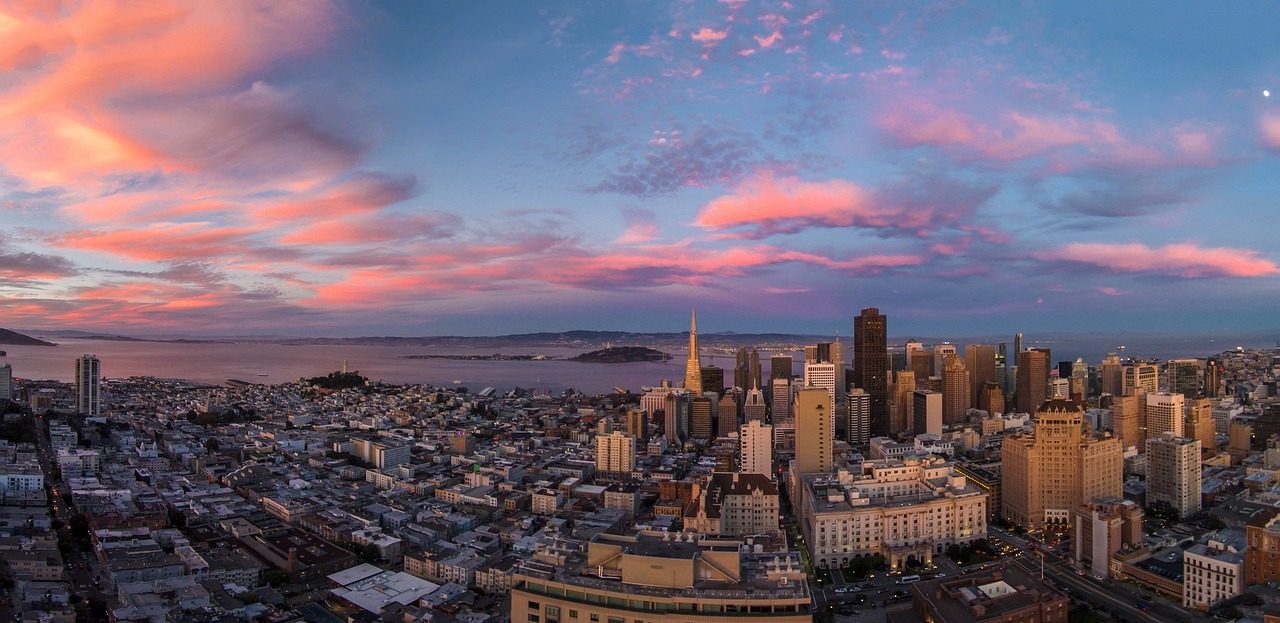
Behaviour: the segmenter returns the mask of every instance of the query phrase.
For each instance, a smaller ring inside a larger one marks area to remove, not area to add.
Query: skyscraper
[[[1135,362],[1129,365],[1124,366],[1124,393],[1130,393],[1158,392],[1158,368],[1155,364]]]
[[[741,388],[730,388],[720,399],[717,406],[717,421],[716,428],[718,437],[728,437],[733,433],[738,431],[739,425],[739,414],[742,408],[742,402],[743,394]]]
[[[1089,368],[1087,363],[1082,358],[1078,358],[1073,363],[1070,377],[1071,385],[1071,395],[1072,399],[1082,403],[1089,396]]]
[[[689,411],[690,415],[690,436],[695,439],[707,440],[712,438],[714,433],[713,420],[714,403],[711,399],[704,395],[692,397],[689,401],[690,405]]]
[[[1176,437],[1183,437],[1185,432],[1185,399],[1184,395],[1165,392],[1153,392],[1145,394],[1145,438],[1150,439],[1158,437],[1167,432],[1171,433]]]
[[[1166,432],[1158,436],[1147,440],[1148,487],[1146,501],[1149,506],[1157,502],[1165,502],[1175,510],[1182,519],[1201,510],[1201,450],[1199,440],[1184,438]]]
[[[690,395],[684,391],[673,391],[666,394],[664,412],[664,436],[672,446],[679,447],[689,436],[689,421]]]
[[[635,467],[635,438],[618,431],[613,431],[610,435],[596,435],[596,471],[610,478],[625,479],[629,478]]]
[[[934,359],[933,366],[933,375],[942,376],[945,369],[945,363],[947,359],[958,355],[958,350],[956,346],[949,342],[944,342],[933,346],[933,355]]]
[[[753,421],[757,421],[764,423],[768,421],[768,408],[763,393],[758,387],[747,391],[745,398],[745,403],[743,407],[744,415],[744,421],[748,422]]]
[[[773,427],[756,420],[750,420],[739,428],[739,436],[740,472],[763,474],[773,478]]]
[[[870,420],[870,397],[865,390],[858,388],[849,389],[847,398],[848,414],[847,437],[848,443],[856,447],[866,446],[869,442]]]
[[[99,416],[101,407],[100,392],[100,361],[95,355],[85,354],[76,360],[75,375],[77,413],[91,417]]]
[[[697,335],[696,318],[696,310],[691,312],[691,321],[689,335],[689,351],[685,375],[685,388],[695,395],[699,395],[703,392],[702,383],[702,378]]]
[[[970,344],[965,347],[965,361],[970,377],[970,391],[972,402],[970,406],[981,408],[978,404],[981,389],[985,383],[997,381],[996,370],[996,352],[993,346],[985,344]]]
[[[890,434],[888,403],[887,375],[889,366],[887,347],[887,317],[880,314],[878,308],[864,308],[854,321],[854,356],[853,360],[854,378],[857,385],[868,393],[870,400],[871,437]]]
[[[748,381],[749,385],[743,386],[744,390],[761,387],[762,377],[760,357],[759,353],[754,347],[750,352],[748,362]]]
[[[1073,402],[1056,400],[1043,403],[1035,414],[1033,432],[1007,435],[1002,445],[1002,513],[1005,518],[1025,528],[1039,528],[1047,524],[1066,524],[1073,510],[1097,497],[1121,497],[1123,493],[1123,454],[1119,440],[1109,434],[1086,435],[1083,407]],[[1030,351],[1024,351],[1018,355],[1025,362]]]
[[[792,385],[790,377],[774,379],[772,383],[771,392],[771,423],[776,426],[792,420]]]
[[[789,381],[794,376],[794,358],[790,355],[774,355],[770,357],[770,383],[778,379],[785,379]]]
[[[12,379],[12,366],[7,363],[0,365],[0,400],[10,400],[13,398]]]
[[[806,363],[804,369],[804,387],[820,387],[829,391],[833,408],[835,402],[836,390],[836,366],[832,363]]]
[[[1187,437],[1196,439],[1201,442],[1201,449],[1211,455],[1215,453],[1217,449],[1215,423],[1213,416],[1213,400],[1207,397],[1201,396],[1194,398],[1190,398],[1185,401],[1186,417],[1184,428],[1184,432]]]
[[[701,391],[704,393],[710,392],[718,395],[725,390],[724,381],[724,370],[717,366],[711,365],[702,368],[700,373],[701,383]]]
[[[1220,364],[1216,358],[1210,357],[1206,362],[1204,373],[1203,391],[1205,395],[1213,399],[1217,399],[1221,397],[1221,369]]]
[[[1135,447],[1140,451],[1145,451],[1145,438],[1143,425],[1145,404],[1143,395],[1130,394],[1113,396],[1111,400],[1111,414],[1112,430],[1119,440],[1124,448]]]
[[[806,387],[797,391],[795,398],[796,444],[797,450],[794,465],[799,474],[830,472],[833,464],[833,446],[834,434],[829,396],[826,389],[814,387]]]
[[[643,441],[649,440],[649,433],[650,413],[646,410],[642,408],[629,408],[627,411],[627,433],[636,439]]]
[[[1017,353],[1016,388],[1016,404],[1018,412],[1025,413],[1034,413],[1046,399],[1046,387],[1048,376],[1048,353],[1033,349]]]
[[[912,434],[917,435],[930,433],[935,434],[941,434],[943,422],[943,397],[941,393],[928,390],[917,390],[913,392],[912,403],[913,415],[912,424]]]
[[[748,350],[743,346],[737,350],[735,358],[734,377],[734,386],[746,389],[750,389],[749,378]]]
[[[911,429],[914,411],[912,405],[912,396],[917,388],[915,372],[910,370],[897,371],[894,387],[894,412],[888,432],[889,435],[895,435]]]
[[[1118,396],[1124,393],[1124,367],[1118,355],[1114,353],[1109,353],[1103,361],[1100,368],[1100,392]]]
[[[1003,415],[1006,409],[1004,395],[999,383],[995,382],[987,382],[981,387],[978,402],[978,408],[985,411],[990,415]]]
[[[972,402],[970,392],[970,374],[961,358],[953,354],[946,357],[943,366],[943,423],[947,425],[955,425],[963,422]]]
[[[1199,362],[1195,359],[1176,359],[1168,361],[1167,368],[1167,384],[1169,392],[1181,394],[1188,399],[1194,398],[1200,394],[1200,377]]]
[[[1014,349],[1013,359],[1011,365],[1017,367],[1021,362],[1021,358],[1023,338],[1023,334],[1019,332],[1015,334],[1013,347]]]

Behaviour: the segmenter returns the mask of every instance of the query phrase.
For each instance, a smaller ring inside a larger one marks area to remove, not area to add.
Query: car
[[[1102,581],[1106,580],[1105,579],[1101,574],[1096,574],[1093,576],[1095,580]]]
[[[1077,569],[1076,572],[1076,574],[1080,576],[1084,576],[1085,575],[1085,571],[1082,569]]]
[[[947,574],[942,572],[940,572],[936,574],[935,577],[940,578],[946,577]]]
[[[852,592],[854,590],[848,586],[841,586],[834,589],[834,592],[838,594],[843,594]]]

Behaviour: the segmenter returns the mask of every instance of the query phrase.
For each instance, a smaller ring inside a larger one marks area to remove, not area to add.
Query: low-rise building
[[[1194,608],[1206,612],[1221,601],[1239,596],[1244,592],[1245,565],[1243,552],[1245,548],[1245,534],[1237,529],[1221,531],[1204,542],[1193,545],[1184,552],[1183,594],[1182,605],[1187,608]]]
[[[1012,564],[958,577],[933,579],[916,583],[910,588],[913,597],[911,610],[890,613],[886,619],[892,623],[1065,623],[1068,619],[1069,599],[1035,576]]]
[[[713,536],[781,535],[779,493],[776,483],[763,474],[730,472],[718,472],[712,474],[698,496],[689,503],[684,514],[684,525],[686,530]]]

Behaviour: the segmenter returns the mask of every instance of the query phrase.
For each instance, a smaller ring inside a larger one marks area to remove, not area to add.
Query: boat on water
[[[461,384],[462,382],[462,381],[458,379],[455,379],[451,382],[454,384]]]

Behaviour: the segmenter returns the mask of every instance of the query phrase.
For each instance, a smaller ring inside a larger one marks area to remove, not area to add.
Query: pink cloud
[[[325,245],[364,245],[394,241],[405,243],[421,239],[439,239],[451,236],[459,222],[456,216],[443,214],[399,216],[386,215],[356,217],[315,222],[281,236],[278,241],[283,244],[308,246]]]
[[[1072,243],[1060,248],[1039,253],[1035,256],[1044,261],[1063,261],[1096,266],[1114,272],[1156,274],[1189,278],[1212,277],[1260,277],[1280,274],[1280,266],[1253,250],[1219,247],[1202,247],[1193,243],[1175,243],[1153,248],[1140,243],[1115,244],[1105,243]]]
[[[360,174],[320,191],[292,196],[285,200],[269,204],[255,211],[254,218],[262,222],[293,221],[300,219],[326,219],[374,212],[412,197],[416,191],[417,181],[411,177],[395,177],[378,174]]]
[[[197,103],[249,74],[322,47],[335,30],[338,13],[328,3],[279,4],[259,1],[251,6],[204,3],[148,2],[121,6],[113,2],[91,0],[71,5],[48,16],[8,16],[18,23],[0,37],[0,68],[9,72],[13,84],[0,97],[0,120],[8,129],[0,138],[0,160],[11,173],[39,185],[75,183],[92,189],[95,177],[116,173],[189,171],[196,164],[172,152],[173,144],[162,144],[136,127],[165,121],[152,116],[154,104],[164,98],[191,98]],[[169,99],[167,110],[181,110],[187,107]],[[171,131],[182,132],[182,125],[170,126]]]
[[[703,27],[689,36],[694,41],[705,43],[714,43],[725,39],[728,34],[728,30],[717,30],[707,27]]]
[[[79,231],[63,234],[55,239],[55,244],[64,248],[108,253],[132,259],[148,261],[203,260],[249,253],[246,244],[250,236],[258,232],[254,229],[241,227],[220,227],[205,223],[154,223],[146,227],[130,229]]]
[[[1280,150],[1280,114],[1269,114],[1261,117],[1259,124],[1260,137],[1264,146],[1274,150]]]
[[[782,39],[782,35],[779,31],[775,31],[767,36],[763,36],[757,35],[753,37],[761,48],[769,48]]]
[[[1087,167],[1161,168],[1195,166],[1214,166],[1222,160],[1217,153],[1221,128],[1182,122],[1142,143],[1132,140],[1113,122],[1093,114],[1035,114],[1016,110],[1003,112],[981,121],[959,110],[941,107],[920,97],[888,101],[876,122],[889,143],[903,147],[933,146],[964,161],[986,161],[1000,166],[1039,157],[1046,172],[1065,173]]]
[[[652,241],[657,236],[658,228],[656,216],[652,211],[639,208],[624,209],[623,215],[626,223],[626,227],[622,235],[613,242],[617,244],[634,244]]]
[[[940,228],[953,225],[970,213],[988,196],[989,191],[959,187],[947,181],[919,180],[909,187],[872,191],[845,180],[814,182],[762,173],[738,185],[733,193],[716,198],[704,205],[694,221],[695,226],[739,238],[761,238],[772,235],[794,233],[814,227],[852,227],[915,235],[925,235]]]

